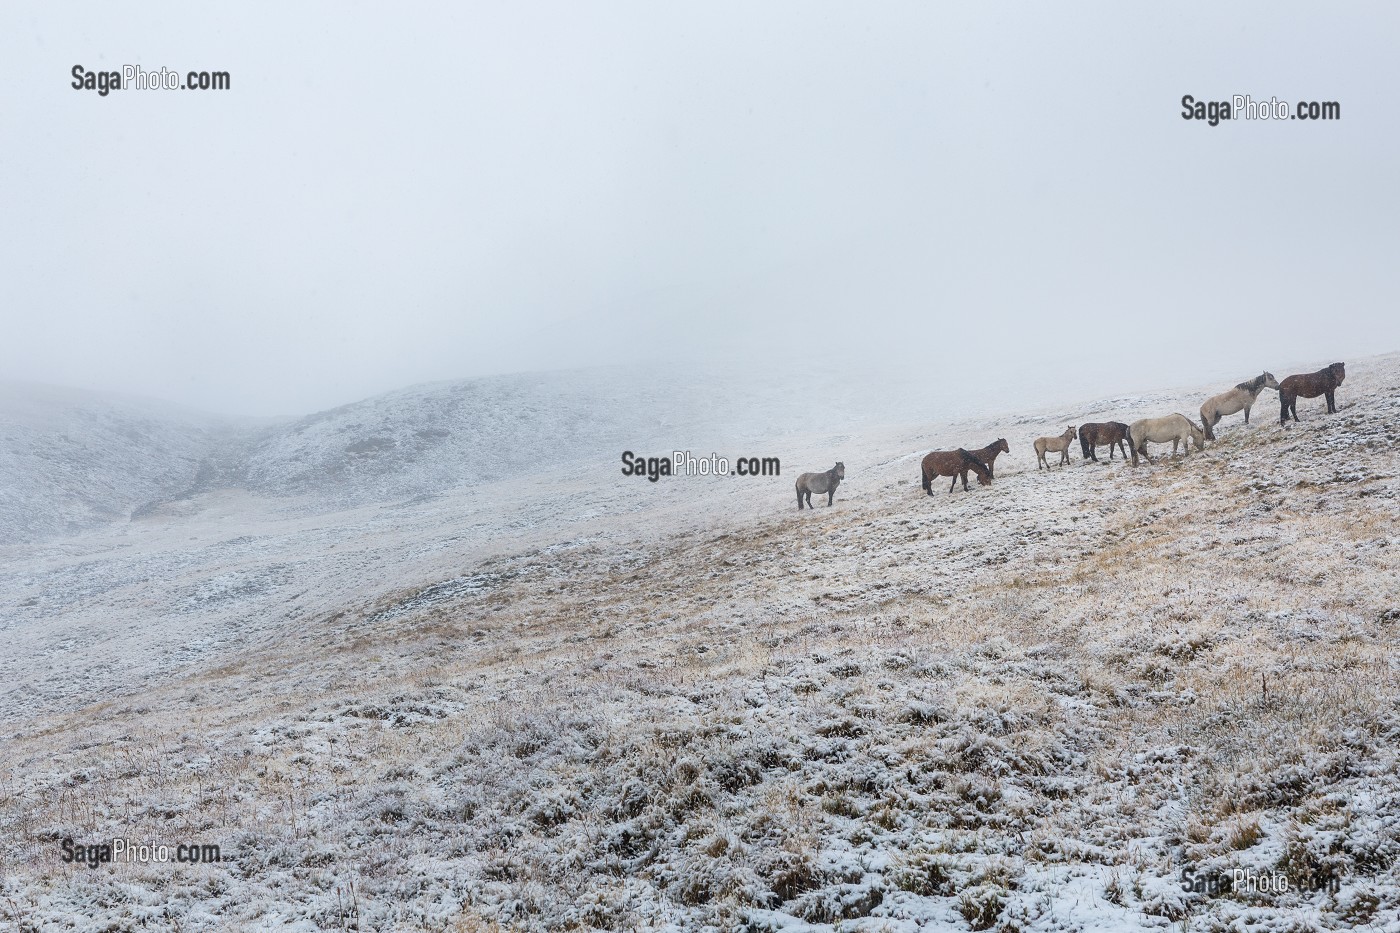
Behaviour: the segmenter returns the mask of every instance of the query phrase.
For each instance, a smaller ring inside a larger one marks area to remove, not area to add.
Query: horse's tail
[[[931,479],[928,468],[921,464],[921,482],[923,490],[931,494]]]
[[[1081,426],[1079,434],[1079,439],[1081,444],[1082,458],[1086,460],[1090,459],[1091,453],[1091,447],[1090,440]]]
[[[1139,463],[1138,449],[1136,441],[1132,434],[1131,425],[1124,432],[1126,437],[1131,455],[1131,459],[1132,465],[1136,467]]]
[[[1200,408],[1201,422],[1207,440],[1216,440],[1213,430],[1214,424],[1218,422],[1219,418],[1214,408],[1208,403]]]

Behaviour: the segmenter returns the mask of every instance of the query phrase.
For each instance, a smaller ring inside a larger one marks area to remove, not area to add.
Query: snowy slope
[[[0,545],[71,533],[126,519],[155,503],[179,497],[217,467],[220,453],[234,430],[222,421],[155,402],[26,384],[0,383]]]
[[[831,392],[822,373],[796,370],[782,374],[675,367],[643,367],[512,375],[418,385],[293,420],[255,422],[216,418],[153,402],[21,384],[0,384],[0,545],[33,542],[162,512],[187,514],[196,495],[222,490],[241,490],[310,513],[432,496],[526,474],[543,474],[568,463],[616,458],[625,449],[658,456],[678,447],[705,453],[723,444],[762,443],[808,429],[811,422],[847,429],[870,416],[872,386],[862,393]]]
[[[1117,461],[1036,472],[1029,442],[1073,422],[1189,411],[1216,386],[879,429],[831,428],[770,440],[785,465],[781,478],[647,481],[619,476],[614,453],[412,502],[397,499],[317,514],[294,499],[232,489],[193,495],[189,512],[163,512],[16,553],[0,569],[0,683],[0,918],[36,928],[149,925],[202,929],[920,929],[1087,930],[1400,928],[1399,695],[1400,525],[1400,359],[1351,360],[1337,415],[1300,403],[1303,424],[1280,429],[1264,396],[1249,429],[1229,418],[1206,451],[1133,469]],[[221,843],[234,861],[204,867],[112,866],[77,872],[58,861],[58,839],[112,836]],[[980,445],[1000,435],[1011,442],[991,487],[925,497],[916,483],[918,459],[931,447]],[[1336,883],[1336,893],[1298,889],[1254,897],[1183,892],[1182,867],[1212,876],[1238,867]],[[792,501],[792,472],[847,462],[836,505],[798,514]],[[394,425],[362,419],[353,431],[374,434]]]

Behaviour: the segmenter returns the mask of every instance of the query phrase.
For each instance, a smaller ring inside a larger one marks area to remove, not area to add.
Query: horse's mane
[[[963,456],[964,462],[971,462],[984,471],[988,470],[986,463],[981,459],[972,453],[960,447],[957,452]]]
[[[1236,388],[1248,391],[1255,391],[1262,388],[1266,377],[1262,374],[1244,382],[1237,384]]]

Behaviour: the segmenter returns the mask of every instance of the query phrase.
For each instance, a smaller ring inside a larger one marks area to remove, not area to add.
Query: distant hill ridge
[[[155,513],[163,505],[219,488],[243,488],[262,496],[308,496],[314,507],[332,508],[434,494],[460,485],[487,482],[601,454],[616,456],[627,446],[681,443],[743,420],[754,437],[782,428],[787,416],[764,412],[786,405],[782,384],[756,389],[708,373],[616,367],[551,373],[498,376],[414,385],[296,419],[269,423],[208,415],[155,401],[28,384],[0,383],[0,545],[30,542]]]

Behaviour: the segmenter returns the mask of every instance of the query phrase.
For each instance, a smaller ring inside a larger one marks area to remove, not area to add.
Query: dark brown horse
[[[1296,406],[1297,397],[1314,398],[1325,394],[1328,414],[1336,412],[1334,393],[1337,387],[1342,384],[1345,378],[1345,363],[1337,362],[1315,373],[1291,375],[1280,382],[1278,391],[1281,405],[1280,423],[1286,425],[1291,414],[1294,421],[1298,421]]]
[[[996,457],[1001,453],[1009,453],[1009,447],[1006,439],[1000,438],[979,450],[969,451],[973,456],[983,461],[987,467],[989,477],[994,479],[994,465]]]
[[[1129,429],[1127,424],[1116,422],[1083,424],[1079,428],[1079,437],[1081,444],[1083,459],[1098,462],[1096,446],[1108,446],[1110,450],[1110,461],[1114,456],[1115,449],[1121,452],[1126,460],[1128,453],[1125,443]]]
[[[964,449],[959,448],[955,451],[935,451],[928,454],[921,463],[922,485],[927,494],[932,496],[932,480],[938,476],[952,477],[953,481],[949,490],[950,495],[961,476],[965,492],[969,489],[967,475],[969,471],[975,472],[980,485],[990,485],[992,481],[991,471],[980,458]]]

